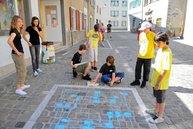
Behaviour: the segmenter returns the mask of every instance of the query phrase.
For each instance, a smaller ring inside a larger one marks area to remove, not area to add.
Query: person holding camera
[[[92,72],[96,71],[97,69],[96,65],[97,61],[98,53],[98,43],[99,39],[101,42],[102,40],[101,32],[99,30],[99,26],[100,25],[96,24],[94,25],[94,29],[89,31],[87,35],[87,38],[86,39],[89,51],[90,58],[91,64],[91,68]]]

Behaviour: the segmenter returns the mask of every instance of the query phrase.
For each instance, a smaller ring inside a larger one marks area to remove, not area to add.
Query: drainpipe
[[[141,24],[143,21],[143,1],[145,0],[141,0],[142,2],[141,6],[142,4],[142,10],[141,13],[142,11],[141,16]]]

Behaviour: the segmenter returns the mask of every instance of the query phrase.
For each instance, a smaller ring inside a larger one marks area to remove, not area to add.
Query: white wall
[[[40,18],[39,7],[39,3],[38,5],[39,1],[40,0],[30,0],[31,4],[30,3],[31,7],[31,15],[32,17],[35,16],[39,18]]]
[[[185,23],[184,34],[184,39],[187,40],[193,40],[193,30],[192,21],[192,17],[193,7],[192,9],[193,1],[191,0],[187,0],[187,4],[186,15]]]
[[[102,20],[102,15],[101,17],[102,13],[102,6],[103,8],[102,0],[96,0],[95,5],[95,22],[96,24],[96,19],[98,19],[98,24],[100,20],[101,22]],[[98,14],[97,11],[97,4],[98,6]],[[101,9],[101,15],[100,12],[100,7]]]

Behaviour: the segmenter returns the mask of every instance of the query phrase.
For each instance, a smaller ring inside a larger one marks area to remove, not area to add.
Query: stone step
[[[62,43],[62,42],[54,42],[54,48],[55,46],[54,50],[55,48],[55,52],[58,52],[65,49],[66,47],[67,46],[63,46]]]

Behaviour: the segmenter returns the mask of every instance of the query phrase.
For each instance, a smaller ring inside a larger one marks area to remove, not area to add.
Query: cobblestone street
[[[116,72],[125,72],[125,78],[123,78],[121,84],[116,84],[112,87],[109,87],[98,79],[99,87],[95,88],[87,87],[86,85],[87,81],[81,79],[79,74],[77,78],[73,78],[70,62],[74,53],[78,51],[79,45],[86,42],[84,40],[60,52],[56,53],[56,63],[48,65],[41,63],[40,68],[44,71],[36,77],[33,77],[32,66],[27,67],[27,74],[25,84],[31,84],[30,88],[26,89],[27,95],[21,96],[15,94],[16,82],[16,75],[15,73],[1,80],[0,81],[0,129],[10,129],[21,128],[28,129],[32,128],[37,129],[65,129],[63,128],[100,129],[110,128],[117,129],[193,129],[193,84],[192,77],[193,61],[192,57],[193,53],[193,47],[180,42],[181,40],[174,38],[170,38],[170,47],[173,53],[173,62],[169,89],[166,96],[166,105],[164,113],[165,122],[160,124],[153,125],[147,121],[152,117],[145,112],[146,108],[154,108],[155,100],[152,94],[152,88],[148,82],[146,88],[133,87],[129,85],[134,79],[134,71],[139,49],[139,45],[137,40],[137,34],[128,32],[114,32],[111,39],[107,39],[103,42],[106,47],[102,47],[99,43],[99,51],[98,58],[99,60],[97,64],[98,70],[105,62],[107,56],[112,55],[115,57]],[[83,56],[83,62],[88,60],[88,50]],[[92,80],[96,77],[97,72],[91,72],[90,70]]]

